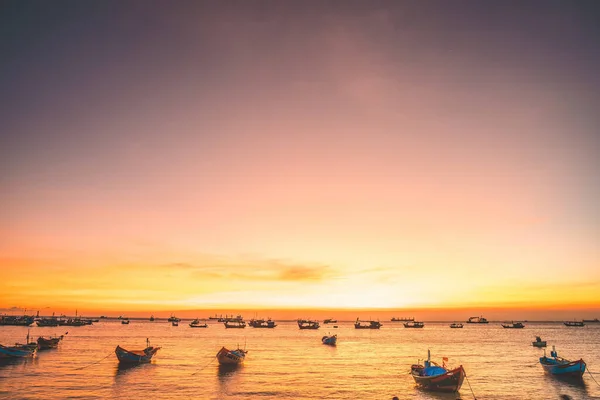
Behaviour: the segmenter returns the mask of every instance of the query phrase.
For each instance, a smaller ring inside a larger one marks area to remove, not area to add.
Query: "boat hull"
[[[559,362],[552,358],[544,357],[540,357],[540,363],[546,372],[552,375],[575,378],[581,378],[585,371],[586,367],[586,363],[581,359],[576,361],[570,362]]]
[[[47,338],[43,337],[39,337],[37,340],[38,349],[41,350],[45,350],[50,349],[57,348],[59,344],[63,337],[64,336],[59,336],[61,337]]]
[[[440,392],[457,392],[461,387],[466,375],[464,368],[461,366],[457,368],[440,375],[430,376],[420,376],[415,368],[412,369],[411,373],[417,385],[424,390]]]
[[[236,365],[244,363],[246,352],[243,350],[239,349],[231,351],[224,347],[222,347],[217,354],[216,357],[220,365]]]
[[[322,339],[322,343],[326,345],[335,346],[337,342],[337,335],[332,335],[334,336],[323,336]]]
[[[116,346],[115,353],[120,363],[125,364],[132,364],[149,363],[161,347],[147,347],[146,349],[142,350],[129,351],[119,346]]]

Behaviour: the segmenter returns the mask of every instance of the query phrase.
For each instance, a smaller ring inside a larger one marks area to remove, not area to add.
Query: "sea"
[[[0,326],[0,344],[8,345],[26,340],[27,332],[32,337],[66,334],[58,349],[41,351],[32,359],[0,364],[0,398],[5,399],[344,399],[518,399],[600,399],[600,329],[600,324],[589,324],[581,328],[563,326],[561,322],[545,323],[525,322],[525,329],[503,329],[499,323],[465,324],[463,329],[451,329],[447,322],[425,322],[424,329],[407,329],[399,322],[384,322],[381,330],[355,330],[352,321],[340,321],[336,324],[322,325],[319,330],[299,330],[295,321],[279,321],[275,329],[225,329],[222,323],[210,320],[208,328],[190,328],[185,320],[175,327],[165,320],[132,320],[128,326],[117,320],[103,320],[90,326],[74,327],[27,327]],[[429,349],[433,360],[441,363],[444,356],[449,366],[463,365],[468,376],[458,393],[430,393],[418,389],[409,373],[411,365],[426,358]],[[581,382],[564,381],[545,374],[537,359],[545,352],[531,345],[537,335],[548,342],[547,353],[555,345],[560,357],[576,360],[583,357],[591,373],[586,372]],[[143,349],[147,338],[153,346],[162,347],[151,364],[120,369],[114,351],[117,345],[130,349]],[[234,370],[221,370],[214,355],[224,346],[230,348],[244,347],[248,352],[244,365]],[[337,347],[321,344],[321,337],[329,333],[338,335]]]

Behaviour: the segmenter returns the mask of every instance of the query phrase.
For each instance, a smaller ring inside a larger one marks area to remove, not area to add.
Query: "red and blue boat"
[[[446,368],[445,363],[441,366],[430,360],[430,352],[428,349],[428,357],[423,364],[413,364],[411,367],[411,373],[417,385],[423,389],[428,391],[451,392],[457,392],[461,387],[466,375],[466,373],[462,365],[456,368],[450,370]],[[446,357],[443,362],[447,361]]]
[[[547,373],[557,376],[569,378],[582,378],[586,368],[586,363],[581,359],[574,361],[570,361],[558,356],[554,345],[548,358],[545,353],[544,356],[539,359],[541,365]]]

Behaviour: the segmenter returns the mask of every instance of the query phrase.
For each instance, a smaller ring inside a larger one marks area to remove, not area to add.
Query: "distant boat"
[[[362,322],[357,318],[356,322],[354,324],[355,329],[380,329],[382,325],[379,321],[362,321]]]
[[[39,350],[45,350],[50,349],[57,348],[61,340],[63,339],[64,335],[60,335],[62,336],[48,337],[38,337],[37,341],[38,349]]]
[[[170,314],[172,315],[168,318],[168,322],[180,322],[180,319],[174,316],[174,314]]]
[[[219,364],[224,365],[238,365],[244,362],[247,351],[240,349],[233,350],[229,350],[223,346],[216,355],[217,361],[218,359]]]
[[[224,324],[225,328],[228,329],[226,328],[242,329],[246,327],[246,325],[245,321],[241,320],[228,320],[230,321],[225,321]]]
[[[585,372],[586,364],[582,359],[575,361],[570,361],[557,356],[557,353],[554,345],[549,358],[545,355],[539,359],[540,363],[546,372],[554,375],[566,377],[581,378]]]
[[[55,316],[51,316],[53,317],[42,318],[36,321],[36,325],[39,327],[55,327],[59,326],[59,322],[58,320]]]
[[[274,328],[278,325],[277,324],[269,318],[269,319],[266,320],[262,319],[251,319],[248,324],[250,326],[254,328]]]
[[[580,321],[565,321],[564,324],[565,326],[570,327],[583,327],[585,326],[584,322]]]
[[[212,320],[218,320],[222,318],[223,318],[221,314],[221,316],[217,316],[217,314],[213,315],[215,316],[209,316],[209,318],[207,319]],[[218,322],[222,322],[224,321],[220,321]]]
[[[118,359],[121,364],[132,364],[149,363],[161,347],[154,347],[150,346],[148,338],[146,342],[147,346],[144,350],[127,350],[123,348],[118,345],[115,350],[115,353]]]
[[[501,324],[503,328],[512,329],[521,329],[525,327],[525,326],[523,323],[519,322],[514,322],[510,324]]]
[[[84,326],[89,324],[84,321],[80,318],[78,317],[74,317],[76,318],[69,318],[66,320],[59,320],[59,325],[62,326],[66,326],[79,327]]]
[[[195,319],[188,325],[192,328],[208,328],[208,324],[206,323],[201,323],[199,319]]]
[[[148,320],[152,322],[156,319],[155,318],[154,315],[151,315],[150,319]]]
[[[322,322],[325,324],[333,323],[337,323],[338,321],[334,319],[330,318],[328,319],[326,319]]]
[[[322,337],[322,343],[328,345],[335,346],[337,342],[337,335],[335,334],[333,335],[327,335]]]
[[[532,345],[535,347],[546,347],[546,341],[542,341],[541,338],[542,337],[536,336],[536,340],[532,342]]]
[[[430,360],[430,352],[428,349],[428,358],[425,360],[423,365],[419,364],[415,364],[411,366],[411,373],[417,385],[426,390],[432,391],[449,392],[457,392],[461,387],[466,374],[462,365],[455,369],[449,370],[444,366],[446,365],[440,366]],[[446,357],[443,361],[447,361]]]
[[[452,323],[451,325],[450,323],[450,328],[458,329],[463,328],[463,324],[461,323]]]
[[[600,323],[600,320],[597,318],[593,319],[584,319],[583,322],[586,323]]]
[[[318,321],[299,319],[298,318],[297,322],[299,329],[303,330],[308,329],[319,329],[320,325]]]
[[[397,318],[399,317],[394,317],[390,319],[392,320],[390,321],[395,322],[406,322],[413,321],[416,319],[413,317],[409,317],[407,318],[403,317]]]
[[[244,321],[244,317],[243,319],[242,315],[232,316],[234,315],[228,316],[226,313],[226,315],[223,319],[223,317],[218,320],[220,322],[240,322]]]
[[[4,325],[17,326],[29,326],[33,324],[35,317],[26,315],[20,316],[2,315],[0,318],[0,326]]]
[[[127,326],[130,322],[128,318],[125,318],[121,320],[121,324],[126,324]]]
[[[424,324],[423,322],[415,321],[411,321],[403,324],[405,328],[424,328]]]
[[[471,317],[465,322],[469,323],[484,324],[486,324],[490,322],[485,318],[481,316],[479,317]]]

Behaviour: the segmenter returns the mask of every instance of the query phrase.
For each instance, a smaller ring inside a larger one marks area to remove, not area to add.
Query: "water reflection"
[[[218,368],[218,372],[219,380],[226,380],[231,377],[236,373],[236,371],[240,370],[243,368],[243,364],[234,364],[230,365],[219,365]]]
[[[544,374],[544,380],[547,384],[547,386],[553,388],[557,396],[563,396],[566,394],[572,396],[587,398],[588,396],[588,389],[586,383],[583,378],[566,377],[555,375]]]
[[[126,364],[118,363],[115,369],[115,378],[123,377],[134,372],[134,371],[149,368],[151,368],[155,365],[150,363],[132,364]]]

